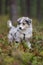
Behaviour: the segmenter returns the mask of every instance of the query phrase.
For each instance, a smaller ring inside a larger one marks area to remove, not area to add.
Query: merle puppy
[[[8,35],[8,39],[10,42],[15,41],[19,43],[24,40],[25,40],[27,45],[29,48],[30,50],[31,48],[30,38],[32,37],[32,19],[31,19],[27,17],[22,17],[17,20],[18,24],[17,27],[14,27],[11,22],[12,21],[8,21],[8,25],[10,28],[9,34]]]

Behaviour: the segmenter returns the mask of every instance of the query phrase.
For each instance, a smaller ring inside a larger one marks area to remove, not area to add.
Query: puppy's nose
[[[18,28],[21,29],[21,27]]]
[[[18,41],[15,42],[18,43]]]

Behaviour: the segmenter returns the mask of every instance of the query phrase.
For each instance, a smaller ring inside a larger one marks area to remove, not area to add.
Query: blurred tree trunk
[[[18,17],[17,5],[17,0],[9,0],[10,6],[10,18],[12,21],[12,23],[16,22],[16,21]]]
[[[5,13],[5,0],[2,0],[2,15],[6,14]]]
[[[20,16],[29,16],[30,14],[30,0],[18,0],[18,8]]]
[[[26,16],[27,15],[26,10],[27,12],[26,7],[26,0],[23,0],[22,4],[23,2],[22,7],[23,5],[23,12],[24,14],[22,15]]]
[[[2,0],[0,0],[0,14],[2,14]]]
[[[43,0],[41,0],[41,17],[43,20]]]
[[[37,3],[37,16],[39,21],[41,21],[42,18],[43,20],[43,0],[38,0]]]
[[[25,0],[18,0],[18,11],[19,17],[24,15],[24,8],[23,7],[24,3],[22,2]]]
[[[25,16],[30,16],[30,0],[26,0],[25,3],[26,1],[25,12]]]
[[[37,0],[30,0],[30,16],[34,18],[37,16]]]
[[[41,18],[41,7],[40,5],[41,3],[40,4],[41,0],[37,0],[37,16],[40,22]]]
[[[5,0],[5,14],[8,14],[8,0]]]

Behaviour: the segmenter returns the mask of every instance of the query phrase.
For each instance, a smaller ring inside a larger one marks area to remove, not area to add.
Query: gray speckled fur
[[[17,25],[17,27],[14,27],[11,22],[12,21],[8,21],[9,26],[10,30],[8,34],[8,38],[9,42],[11,42],[16,41],[20,43],[21,41],[22,40],[23,40],[24,35],[22,34],[25,34],[25,39],[27,46],[28,44],[29,49],[31,49],[31,44],[29,40],[30,37],[31,39],[32,35],[32,19],[31,19],[27,17],[22,17],[17,20],[17,21],[21,23],[22,24],[24,19],[28,21],[28,24],[30,20],[31,21],[30,26],[31,27],[29,27],[24,31],[23,29],[23,31],[18,28],[21,27],[19,26],[24,27],[20,25]]]

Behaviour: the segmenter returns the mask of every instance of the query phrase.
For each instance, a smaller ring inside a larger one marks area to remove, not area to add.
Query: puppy
[[[21,42],[21,40],[25,40],[27,45],[28,45],[29,49],[31,49],[31,46],[30,39],[32,36],[32,19],[31,19],[27,17],[22,17],[17,20],[18,22],[18,27],[17,25],[18,29],[16,35],[18,40],[19,38],[19,42]]]
[[[16,42],[21,43],[21,41],[25,40],[27,45],[28,45],[29,49],[31,49],[31,44],[29,39],[32,37],[32,19],[31,19],[27,17],[22,17],[17,20],[18,24],[17,27],[14,27],[9,19],[7,23],[9,25],[7,26],[11,29],[10,30],[8,34],[8,41],[11,42],[15,41]]]

